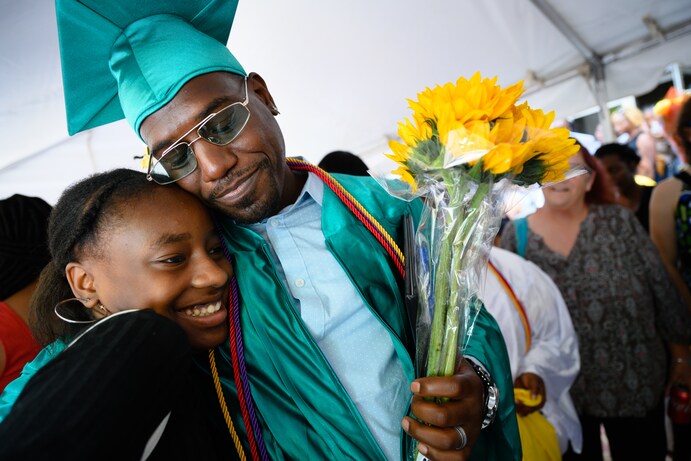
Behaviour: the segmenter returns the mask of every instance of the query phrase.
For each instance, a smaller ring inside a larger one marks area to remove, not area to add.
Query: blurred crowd
[[[618,137],[617,142],[603,142],[593,153],[584,147],[569,161],[573,170],[581,173],[565,181],[543,188],[544,205],[528,216],[513,220],[504,227],[498,244],[533,262],[553,280],[566,303],[578,343],[581,366],[569,392],[578,415],[583,445],[572,442],[562,458],[571,460],[630,459],[663,460],[668,456],[675,460],[691,460],[691,429],[688,391],[691,386],[691,354],[689,350],[691,307],[689,256],[691,237],[689,198],[691,179],[688,172],[687,155],[691,154],[691,97],[671,91],[666,98],[645,114],[636,107],[620,108],[613,113],[611,122]]]

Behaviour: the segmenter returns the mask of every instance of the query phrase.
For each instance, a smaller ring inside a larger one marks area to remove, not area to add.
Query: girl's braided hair
[[[30,324],[33,334],[42,345],[47,345],[59,338],[68,340],[83,329],[83,324],[72,324],[64,322],[55,315],[54,306],[61,301],[74,297],[65,274],[65,266],[72,261],[78,261],[86,255],[99,257],[106,242],[103,235],[122,222],[127,205],[135,206],[139,200],[150,199],[158,186],[147,180],[144,173],[127,169],[116,169],[107,172],[95,174],[72,185],[64,191],[51,213],[48,228],[48,244],[52,259],[41,273],[37,287],[31,301]],[[78,303],[64,303],[61,307],[62,314],[76,320],[90,320],[89,312]]]

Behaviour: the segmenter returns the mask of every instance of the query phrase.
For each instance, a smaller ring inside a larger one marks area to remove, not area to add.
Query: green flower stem
[[[467,298],[468,287],[463,286],[458,275],[468,264],[465,256],[474,233],[480,219],[480,205],[490,191],[490,184],[481,182],[468,205],[463,208],[462,201],[469,188],[467,179],[457,184],[448,173],[444,178],[445,185],[450,198],[448,208],[459,212],[458,216],[452,217],[451,226],[443,233],[439,258],[434,279],[434,310],[430,334],[427,370],[427,376],[449,376],[454,373],[461,322],[461,316],[459,312],[459,298],[463,299]]]
[[[462,222],[454,238],[454,252],[456,256],[453,260],[452,267],[449,273],[450,284],[449,291],[449,304],[446,309],[446,318],[443,343],[440,376],[451,376],[455,373],[458,340],[461,332],[462,313],[457,310],[464,307],[470,300],[468,295],[469,287],[461,285],[458,274],[463,270],[468,270],[474,262],[466,257],[470,242],[481,220],[481,203],[487,196],[490,190],[490,183],[480,183],[467,209],[467,214],[458,220]],[[459,296],[465,304],[457,309]]]
[[[443,232],[438,264],[435,271],[434,284],[434,310],[430,334],[430,339],[427,366],[427,376],[439,376],[441,371],[441,361],[444,333],[448,329],[446,324],[447,310],[450,306],[449,297],[450,271],[452,267],[452,262],[454,239],[462,220],[454,216],[450,227]],[[461,210],[462,199],[467,190],[467,184],[456,185],[449,173],[444,171],[443,177],[446,188],[450,198],[448,208],[452,210]]]

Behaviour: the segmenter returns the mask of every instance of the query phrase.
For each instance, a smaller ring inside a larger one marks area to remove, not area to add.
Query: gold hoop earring
[[[69,302],[78,301],[81,303],[89,302],[90,298],[78,298],[69,298],[65,300],[61,301],[55,305],[54,310],[55,315],[62,320],[68,323],[75,324],[88,324],[93,323],[97,320],[94,319],[88,320],[77,320],[69,318],[63,315],[59,312],[59,308],[64,304]],[[87,309],[86,307],[82,305],[83,309]]]

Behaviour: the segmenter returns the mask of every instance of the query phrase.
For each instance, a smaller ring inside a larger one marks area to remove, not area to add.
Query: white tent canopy
[[[673,63],[691,67],[691,0],[482,0],[430,0],[425,2],[402,0],[332,2],[261,0],[241,0],[228,45],[247,70],[259,72],[267,82],[282,114],[278,118],[286,138],[287,153],[317,162],[331,150],[349,150],[360,155],[375,169],[383,165],[387,139],[395,136],[397,123],[409,114],[406,101],[424,88],[481,72],[485,76],[497,75],[502,86],[526,79],[526,97],[533,106],[556,111],[558,117],[567,117],[606,100],[647,92],[657,85],[665,68]],[[140,154],[142,145],[124,120],[71,137],[67,136],[53,3],[45,0],[1,1],[3,10],[0,70],[0,131],[11,146],[0,155],[0,199],[15,193],[40,196],[53,203],[65,186],[91,173],[121,166],[139,168],[132,156]]]

